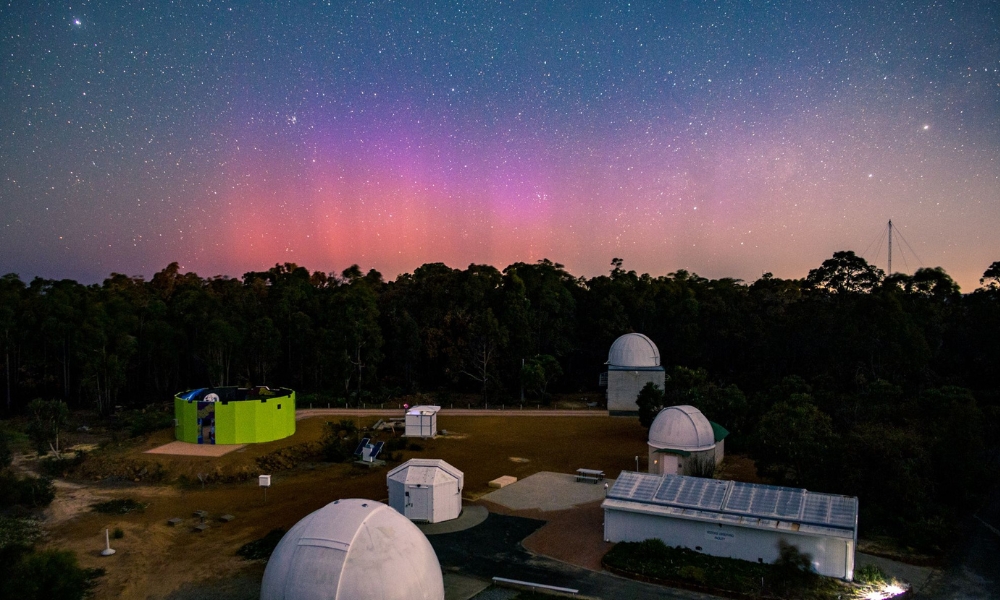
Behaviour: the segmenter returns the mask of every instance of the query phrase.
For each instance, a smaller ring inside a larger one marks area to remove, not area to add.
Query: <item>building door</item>
[[[426,488],[418,486],[407,486],[405,512],[405,516],[412,520],[429,521],[431,517],[430,512],[430,488]]]
[[[215,444],[215,402],[198,402],[198,417],[197,421],[198,425],[198,444]]]

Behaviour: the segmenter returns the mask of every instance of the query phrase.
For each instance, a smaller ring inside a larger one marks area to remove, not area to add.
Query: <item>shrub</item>
[[[0,516],[0,549],[14,546],[29,547],[33,545],[36,540],[40,538],[42,534],[37,522],[32,519]]]
[[[22,600],[81,600],[93,586],[93,580],[105,574],[103,569],[84,569],[79,566],[75,554],[69,551],[50,550],[34,552],[24,547],[9,547],[0,551],[0,597]]]
[[[120,528],[115,528],[113,532],[111,534],[111,538],[116,539],[122,539],[124,536],[124,531]]]
[[[122,428],[126,430],[129,437],[140,437],[173,426],[174,416],[172,412],[168,412],[155,407],[150,407],[146,409],[129,411],[121,415],[120,420]]]
[[[278,528],[272,530],[263,537],[243,545],[237,550],[237,554],[247,560],[267,560],[270,556],[286,532],[285,529]]]
[[[4,472],[0,474],[0,507],[22,506],[28,508],[41,508],[49,505],[55,497],[55,488],[51,479],[44,477],[20,476],[14,473]]]
[[[113,514],[120,515],[127,514],[131,512],[143,512],[147,505],[130,498],[123,498],[119,499],[114,499],[98,503],[91,505],[91,509],[95,512],[106,514]]]
[[[887,576],[878,566],[870,564],[866,564],[855,572],[854,582],[862,585],[866,584],[879,585],[887,583]]]
[[[74,468],[83,462],[86,456],[82,451],[77,451],[73,456],[65,457],[48,457],[44,458],[39,461],[39,466],[43,473],[51,477],[64,477]]]

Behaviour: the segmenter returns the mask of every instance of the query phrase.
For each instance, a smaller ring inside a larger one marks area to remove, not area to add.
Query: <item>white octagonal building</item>
[[[333,502],[303,518],[284,535],[268,561],[261,586],[261,600],[351,600],[373,598],[388,600],[444,600],[443,577],[438,559],[426,537],[414,524],[388,506],[372,500],[346,499]]]
[[[661,410],[650,427],[648,438],[648,458],[649,472],[658,475],[698,475],[706,471],[706,463],[710,463],[712,467],[717,466],[724,457],[724,438],[728,433],[725,429],[712,423],[695,407],[688,405],[666,407]]]
[[[660,388],[664,389],[665,373],[660,363],[660,357],[657,346],[645,335],[638,333],[628,333],[616,339],[610,349],[607,363],[607,402],[609,413],[613,415],[633,415],[638,413],[637,396],[646,383],[652,382]]]
[[[458,518],[462,510],[461,494],[464,486],[464,473],[442,459],[411,459],[387,473],[387,481],[389,497],[389,506],[410,520],[434,523]]]

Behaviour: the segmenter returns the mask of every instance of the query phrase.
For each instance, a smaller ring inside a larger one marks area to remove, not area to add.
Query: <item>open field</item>
[[[220,457],[153,455],[144,452],[170,442],[170,431],[159,432],[140,444],[99,450],[82,465],[83,479],[74,480],[61,490],[50,511],[53,516],[48,546],[76,550],[84,567],[103,567],[108,571],[96,591],[96,597],[165,598],[196,583],[216,579],[259,577],[260,566],[245,562],[234,554],[239,547],[277,527],[287,528],[308,513],[333,500],[346,497],[387,498],[385,475],[389,467],[370,469],[345,464],[303,463],[291,470],[274,472],[266,504],[257,483],[258,460],[278,455],[292,456],[320,439],[325,421],[349,418],[366,427],[377,417],[310,417],[299,422],[296,436],[267,444],[251,445]],[[634,469],[637,454],[645,467],[645,430],[632,418],[519,415],[462,416],[449,414],[440,416],[439,426],[450,434],[431,440],[413,440],[423,449],[401,451],[403,461],[413,457],[442,458],[465,472],[465,496],[473,500],[488,492],[488,481],[502,475],[512,475],[520,479],[541,471],[569,473],[580,467],[602,469],[612,478],[622,469]],[[117,497],[131,497],[149,504],[144,512],[112,517],[84,510],[91,501]],[[122,528],[125,537],[112,543],[119,553],[109,558],[100,557],[104,528]],[[192,533],[195,510],[208,510],[209,529],[201,533]],[[180,526],[170,528],[166,521],[176,516],[185,520]],[[236,515],[228,524],[217,520],[222,513]],[[153,474],[162,483],[147,483]],[[211,483],[199,485],[198,474]]]

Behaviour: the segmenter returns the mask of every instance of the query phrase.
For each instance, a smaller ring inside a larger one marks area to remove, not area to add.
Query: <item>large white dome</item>
[[[410,521],[388,506],[372,500],[346,499],[334,502],[306,516],[284,535],[268,561],[261,586],[261,600],[357,600],[375,598],[382,600],[444,600],[444,591],[441,567],[432,547],[422,532]]]
[[[607,365],[618,367],[660,367],[660,357],[657,346],[645,335],[638,333],[628,333],[617,338],[610,348]]]
[[[666,407],[660,411],[650,428],[648,442],[650,446],[659,449],[671,449],[689,451],[700,451],[709,450],[715,447],[714,433],[710,421],[696,408],[689,405]]]

